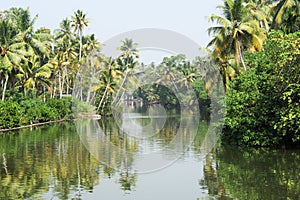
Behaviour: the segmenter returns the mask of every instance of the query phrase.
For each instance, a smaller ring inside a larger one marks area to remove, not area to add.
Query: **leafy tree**
[[[223,137],[224,141],[253,146],[266,146],[295,145],[299,144],[300,139],[299,135],[300,131],[299,126],[300,117],[299,102],[299,73],[300,75],[299,66],[300,54],[299,43],[299,32],[287,35],[281,32],[271,32],[263,52],[247,55],[248,64],[251,69],[237,78],[231,83],[231,87],[227,94],[227,115]]]

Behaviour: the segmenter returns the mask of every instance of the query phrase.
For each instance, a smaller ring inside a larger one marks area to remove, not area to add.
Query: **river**
[[[0,135],[0,199],[109,199],[163,200],[167,199],[178,200],[222,199],[300,199],[300,150],[286,150],[242,148],[229,146],[224,146],[217,143],[210,153],[203,153],[202,140],[210,124],[206,121],[200,120],[197,134],[193,136],[193,144],[188,143],[192,136],[188,134],[190,124],[183,129],[178,124],[181,117],[171,116],[164,120],[157,120],[156,128],[163,125],[162,129],[154,135],[149,136],[147,132],[133,128],[135,135],[123,134],[128,128],[124,122],[120,125],[112,119],[84,120],[54,124],[24,129]],[[133,120],[141,127],[149,127],[149,119],[137,116]],[[155,160],[145,161],[143,159],[150,157],[155,154]],[[185,147],[182,143],[188,144],[188,148]],[[175,141],[176,135],[180,135]],[[143,137],[139,138],[142,133]]]

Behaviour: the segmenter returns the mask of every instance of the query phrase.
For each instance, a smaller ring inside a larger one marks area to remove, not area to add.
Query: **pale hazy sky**
[[[34,27],[47,27],[53,30],[58,27],[63,18],[72,16],[77,9],[82,9],[90,20],[90,24],[84,33],[95,33],[100,42],[104,42],[114,36],[126,31],[143,28],[160,28],[175,31],[188,37],[203,47],[206,46],[210,39],[207,33],[207,28],[212,25],[207,21],[207,16],[213,13],[219,13],[215,6],[223,4],[223,0],[152,0],[148,1],[140,0],[129,0],[125,1],[117,0],[98,1],[88,0],[83,1],[77,0],[51,0],[47,1],[41,0],[0,0],[0,9],[3,10],[12,7],[29,7],[32,16],[39,15]]]

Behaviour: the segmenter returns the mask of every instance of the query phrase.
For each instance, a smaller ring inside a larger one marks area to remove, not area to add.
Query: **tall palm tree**
[[[121,69],[124,74],[124,76],[121,84],[120,85],[120,89],[117,91],[116,96],[117,98],[114,99],[112,103],[113,105],[116,101],[116,100],[120,99],[118,95],[119,95],[120,91],[123,90],[123,87],[130,71],[132,69],[138,64],[137,59],[139,58],[138,49],[137,50],[138,44],[134,42],[132,41],[134,40],[127,38],[126,38],[122,41],[120,42],[122,43],[121,45],[118,49],[122,51],[120,55],[117,60],[117,61],[119,65],[122,69]],[[125,94],[125,91],[123,91],[121,97]]]
[[[60,98],[62,98],[64,88],[68,96],[70,90],[70,86],[75,74],[77,73],[78,55],[76,51],[76,41],[74,36],[71,30],[71,23],[68,19],[64,19],[60,24],[60,27],[54,31],[55,38],[54,42],[54,56],[52,60],[55,70],[55,78],[58,78],[58,82]],[[56,81],[54,81],[54,89],[56,84]],[[66,85],[66,88],[63,87]]]
[[[11,75],[13,68],[19,68],[22,61],[27,59],[25,57],[28,53],[23,49],[24,43],[20,43],[17,39],[21,33],[17,34],[17,30],[15,29],[13,24],[8,20],[1,20],[0,23],[0,56],[1,54],[0,60],[2,71],[3,76],[5,80],[3,86],[2,97],[2,101],[4,101],[7,87],[8,81]]]
[[[79,60],[81,59],[82,53],[82,45],[83,29],[88,26],[89,21],[86,17],[86,13],[85,15],[81,10],[77,10],[72,17],[71,22],[72,27],[74,27],[74,32],[78,34],[80,42],[79,40],[79,44],[80,46],[79,49]]]
[[[123,72],[120,70],[119,69],[118,63],[112,58],[108,58],[104,63],[104,68],[102,71],[99,84],[95,87],[92,89],[97,90],[104,90],[103,94],[100,100],[98,105],[97,110],[99,112],[101,107],[103,110],[103,105],[105,105],[109,95],[110,94],[114,93],[115,91],[116,84],[119,82],[119,77],[123,75]]]
[[[266,36],[265,37],[266,30],[261,27],[259,21],[255,20],[247,15],[250,14],[245,12],[245,5],[243,4],[243,0],[224,0],[224,5],[219,7],[223,12],[224,17],[217,15],[213,14],[209,17],[209,21],[217,24],[217,25],[208,29],[208,34],[214,37],[212,41],[207,45],[215,47],[212,54],[214,58],[218,58],[221,63],[227,62],[227,57],[233,52],[237,66],[239,66],[241,62],[244,70],[247,70],[247,67],[244,61],[243,54],[243,50],[246,48],[250,48],[258,51],[262,50],[263,43]]]
[[[286,17],[289,18],[288,14],[289,15],[296,17],[297,21],[298,24],[296,25],[300,26],[299,22],[300,12],[300,4],[299,0],[273,0],[273,2],[275,5],[273,8],[274,15],[273,16],[272,28],[275,29],[279,29],[281,24],[285,21],[286,23],[290,23],[290,25],[294,25],[295,21],[287,21],[289,20],[284,18]]]
[[[71,28],[71,21],[67,18],[66,18],[62,20],[58,29],[54,30],[55,38],[57,41],[58,39],[63,41],[65,42],[68,42],[72,40],[74,35],[73,34]]]

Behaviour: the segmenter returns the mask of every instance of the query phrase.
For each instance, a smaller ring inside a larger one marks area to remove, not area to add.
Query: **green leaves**
[[[45,103],[40,99],[23,99],[18,102],[13,100],[8,100],[4,102],[0,102],[0,129],[4,129],[22,126],[23,125],[29,125],[33,123],[45,122],[54,120],[67,119],[72,118],[72,112],[71,107],[72,103],[71,98],[66,98],[62,99],[51,99]]]
[[[300,95],[300,64],[300,56],[298,52],[300,47],[296,44],[300,42],[299,33],[286,35],[281,32],[271,32],[264,48],[264,51],[253,54],[246,54],[246,61],[251,68],[238,77],[230,84],[230,88],[227,94],[227,115],[223,137],[224,141],[251,146],[264,146],[295,145],[300,144]]]

